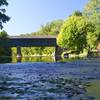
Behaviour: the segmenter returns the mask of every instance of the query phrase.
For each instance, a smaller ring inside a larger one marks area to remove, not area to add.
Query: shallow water
[[[76,60],[70,61],[72,60],[68,60],[65,62],[53,62],[48,60],[46,64],[46,62],[41,62],[41,60],[37,60],[40,62],[28,62],[20,63],[22,62],[16,63],[17,62],[11,63],[0,64],[0,100],[81,100],[79,99],[86,100],[100,100],[100,95],[99,97],[100,89],[100,59],[86,59],[84,60]]]
[[[88,96],[89,95],[91,95],[95,97],[97,99],[95,100],[100,100],[100,80],[95,80],[91,82],[91,84],[87,89]]]

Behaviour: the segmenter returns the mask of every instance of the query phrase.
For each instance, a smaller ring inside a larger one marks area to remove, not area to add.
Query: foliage
[[[95,47],[93,48],[95,48],[100,41],[100,0],[89,0],[85,7],[84,12],[83,13],[87,21],[88,22],[92,22],[90,23],[94,24],[95,28],[95,32],[91,33],[90,31],[87,35],[87,38],[88,44],[90,47],[91,48]]]
[[[30,33],[22,34],[20,35],[23,36],[38,36],[51,35],[55,35],[59,34],[61,27],[63,23],[63,20],[59,19],[60,20],[55,20],[51,22],[44,24],[46,25],[41,25],[40,29],[38,31]]]
[[[63,23],[63,20],[55,20],[51,22],[46,24],[47,25],[42,25],[40,29],[41,30],[39,30],[37,35],[57,35],[58,34]]]
[[[1,45],[6,44],[7,39],[6,38],[8,35],[6,31],[1,31],[0,34],[0,38],[4,38],[3,39],[2,43],[0,40],[0,56],[11,56],[11,52],[10,48],[2,48]]]
[[[72,14],[75,16],[82,16],[82,12],[78,11],[76,11]]]
[[[61,29],[61,31],[59,35],[58,36],[57,41],[58,45],[64,48],[68,48],[69,50],[73,50],[79,53],[82,51],[83,51],[83,49],[87,47],[87,33],[90,32],[94,32],[94,28],[95,29],[93,25],[92,24],[87,22],[83,16],[78,14],[78,15],[73,14],[73,15],[68,18],[64,23]]]
[[[0,34],[0,38],[4,38],[8,36],[7,32],[5,31],[1,31]]]
[[[36,32],[34,32],[30,34],[29,33],[25,34],[21,34],[21,36],[28,36],[26,37],[31,36],[42,36],[51,35],[49,36],[54,35],[54,36],[57,35],[60,31],[61,27],[63,23],[63,20],[58,19],[60,20],[55,20],[46,24],[47,25],[42,25],[40,29]],[[23,46],[21,50],[22,52],[23,57],[25,55],[54,55],[55,48],[53,47],[32,47],[28,48],[24,47],[23,49]],[[15,52],[14,48],[13,50],[12,50],[14,55],[16,55]]]
[[[54,47],[21,47],[21,50],[22,56],[34,56],[32,55],[36,56],[41,55],[46,56],[53,55],[54,51]],[[17,53],[16,48],[13,47],[12,50],[13,54],[12,52],[13,55],[11,56],[17,56]]]
[[[5,23],[10,20],[10,17],[9,17],[5,14],[6,10],[4,6],[8,6],[8,4],[7,0],[0,0],[0,29],[4,28],[3,27],[3,23]],[[6,55],[10,55],[11,54],[10,49],[6,48],[1,48],[0,46],[0,56]],[[0,34],[0,38],[4,38],[7,37],[7,32],[5,31],[1,31]],[[0,45],[2,44],[1,42]],[[6,42],[6,41],[5,40],[5,42]]]
[[[88,0],[88,2],[85,7],[84,11],[86,11],[84,13],[88,16],[92,15],[94,13],[99,13],[100,11],[100,0]]]
[[[4,13],[6,12],[5,8],[1,7],[4,6],[8,6],[8,2],[5,0],[0,0],[0,27],[2,30],[3,26],[2,24],[7,22],[8,20],[9,22],[10,17],[9,17]]]
[[[100,17],[100,0],[89,0],[85,7],[84,12],[83,12],[88,21],[92,22],[93,23],[97,26],[99,25],[100,28],[100,19],[99,21]]]
[[[97,42],[97,37],[95,32],[88,32],[87,35],[87,43],[88,47],[87,45],[88,49],[91,49],[89,50],[96,48],[98,43]]]

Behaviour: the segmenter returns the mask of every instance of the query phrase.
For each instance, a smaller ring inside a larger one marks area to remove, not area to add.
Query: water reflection
[[[0,63],[11,63],[24,62],[67,62],[81,59],[85,59],[83,58],[62,58],[58,56],[57,57],[49,56],[35,56],[31,57],[27,56],[28,57],[0,57]]]
[[[0,57],[0,63],[11,63],[24,62],[56,62],[58,59],[59,58],[55,59],[55,57],[47,56],[35,56],[33,57]]]
[[[0,57],[0,63],[9,63],[13,60],[12,59],[11,57]]]
[[[24,62],[67,62],[81,59],[85,59],[83,58],[78,58],[80,57],[76,58],[78,57],[74,58],[61,58],[61,56],[53,57],[55,56],[38,56],[28,57],[30,56],[22,57],[18,57],[12,56],[14,57],[0,57],[0,63],[11,63]]]

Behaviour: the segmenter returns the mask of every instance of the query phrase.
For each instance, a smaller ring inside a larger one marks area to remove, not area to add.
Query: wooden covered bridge
[[[17,55],[20,56],[21,56],[21,47],[55,47],[55,56],[59,56],[60,54],[60,47],[57,45],[56,36],[41,36],[27,37],[20,37],[14,36],[16,37],[12,36],[11,38],[11,36],[7,38],[0,38],[0,47],[8,48],[11,47],[16,47],[17,49]]]

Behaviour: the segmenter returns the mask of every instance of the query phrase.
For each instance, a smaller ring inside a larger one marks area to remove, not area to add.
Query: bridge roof
[[[51,38],[52,39],[56,39],[57,36],[10,36],[7,38],[12,39],[40,39],[38,38],[43,39],[47,39]]]

